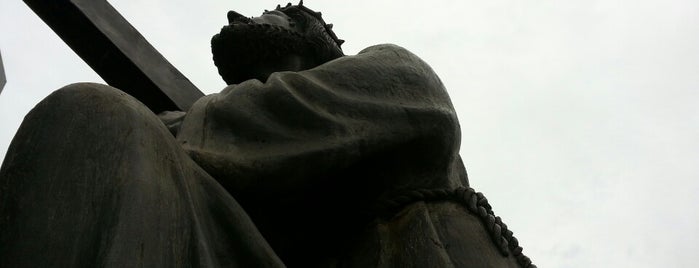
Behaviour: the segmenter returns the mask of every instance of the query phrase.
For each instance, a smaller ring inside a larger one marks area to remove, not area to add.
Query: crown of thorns
[[[289,10],[295,8],[300,10],[310,15],[316,19],[322,24],[326,32],[335,42],[339,48],[346,40],[339,39],[333,31],[333,24],[328,24],[324,21],[322,17],[322,13],[314,11],[303,5],[303,0],[300,0],[299,4],[294,6],[290,3],[283,7],[278,4],[275,10],[285,13]],[[265,12],[269,12],[266,9]]]

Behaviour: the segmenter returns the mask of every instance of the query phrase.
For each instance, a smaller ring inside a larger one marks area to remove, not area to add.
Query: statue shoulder
[[[437,78],[437,75],[432,68],[428,64],[415,54],[403,47],[393,44],[379,44],[364,49],[357,54],[358,57],[368,57],[373,59],[371,60],[378,60],[377,64],[389,65],[397,69],[401,69],[405,71],[416,71],[428,77]]]
[[[383,52],[398,53],[402,53],[400,54],[407,53],[412,54],[412,53],[403,47],[395,44],[385,43],[383,44],[379,44],[368,47],[359,52],[358,54],[371,53],[379,53]]]
[[[368,47],[359,52],[358,55],[373,55],[378,56],[395,58],[394,60],[405,62],[410,62],[413,64],[428,65],[423,61],[416,55],[407,49],[398,45],[392,44],[379,44],[372,46]]]

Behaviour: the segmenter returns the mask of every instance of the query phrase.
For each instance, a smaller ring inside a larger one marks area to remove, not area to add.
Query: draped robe
[[[446,90],[434,71],[413,53],[394,45],[377,45],[306,71],[273,73],[265,83],[251,79],[198,100],[186,114],[167,127],[138,101],[108,86],[93,84],[75,84],[54,92],[27,115],[10,148],[0,173],[0,267],[20,266],[215,267],[516,267],[514,258],[501,256],[480,219],[461,205],[451,202],[411,202],[388,214],[375,209],[386,197],[415,189],[451,189],[468,186],[468,179],[458,154],[460,135],[458,120]]]

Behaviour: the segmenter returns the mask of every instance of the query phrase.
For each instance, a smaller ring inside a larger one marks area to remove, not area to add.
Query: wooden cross
[[[187,111],[190,106],[204,94],[173,66],[124,18],[105,0],[23,0],[27,5],[76,53],[109,84],[135,97],[156,113],[167,110],[178,110]]]

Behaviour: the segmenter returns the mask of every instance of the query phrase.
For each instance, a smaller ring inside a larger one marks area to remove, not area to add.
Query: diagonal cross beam
[[[125,19],[105,0],[23,0],[27,5],[75,52],[110,85],[122,90],[138,99],[156,113],[167,110],[179,110],[186,111],[193,103],[204,94],[173,66]]]

